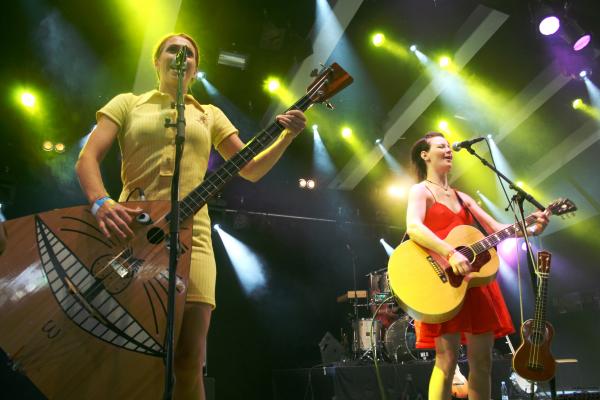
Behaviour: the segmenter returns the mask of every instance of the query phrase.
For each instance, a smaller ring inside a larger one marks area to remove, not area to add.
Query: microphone
[[[187,54],[188,50],[187,46],[183,45],[179,50],[176,56],[172,61],[170,67],[173,69],[182,69],[182,70],[187,68]]]
[[[470,147],[471,145],[479,142],[485,140],[485,137],[477,137],[472,139],[459,142],[456,142],[452,144],[452,150],[457,151],[459,151],[464,148]]]

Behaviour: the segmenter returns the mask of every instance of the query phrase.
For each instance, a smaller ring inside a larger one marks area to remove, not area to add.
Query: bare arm
[[[105,188],[100,171],[100,164],[117,136],[119,128],[118,125],[109,118],[105,116],[101,116],[95,128],[81,152],[75,167],[81,187],[89,202],[91,204],[96,200],[108,194]]]
[[[427,227],[423,223],[426,215],[428,194],[423,184],[416,184],[411,187],[409,193],[406,222],[407,224],[407,233],[413,241],[445,257],[454,248],[438,237]]]
[[[460,274],[464,275],[470,271],[470,265],[468,261],[462,254],[455,252],[453,247],[438,237],[427,227],[423,224],[427,208],[428,192],[421,182],[412,186],[409,193],[406,222],[407,222],[407,233],[414,242],[437,253],[448,260],[455,274]]]
[[[120,127],[107,116],[101,116],[95,128],[81,152],[75,168],[82,189],[90,204],[103,197],[108,195],[103,182],[100,170],[100,164],[117,136]],[[107,201],[100,208],[95,216],[99,227],[106,237],[110,237],[110,230],[125,238],[127,234],[134,235],[128,225],[131,221],[131,214],[136,214],[141,210],[134,210],[123,206],[113,201]]]
[[[255,182],[261,178],[273,167],[283,154],[294,138],[303,130],[306,125],[306,119],[303,112],[296,110],[291,110],[285,114],[277,116],[277,120],[286,128],[278,138],[266,149],[255,157],[240,171],[240,175],[244,178],[250,181]],[[217,149],[224,158],[228,159],[234,155],[245,146],[238,135],[231,135],[226,138],[218,145]]]
[[[498,231],[512,225],[510,224],[505,224],[497,221],[486,212],[468,195],[461,192],[461,197],[470,210],[481,223],[486,230],[490,233]],[[540,211],[538,211],[532,214],[535,215],[537,219],[535,224],[530,229],[530,234],[539,235],[545,228],[549,221],[548,214]],[[517,231],[519,237],[523,236],[521,231]]]

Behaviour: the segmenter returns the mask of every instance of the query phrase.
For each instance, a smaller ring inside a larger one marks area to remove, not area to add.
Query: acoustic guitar
[[[537,272],[539,279],[538,291],[536,299],[534,318],[524,322],[521,327],[521,344],[514,354],[513,361],[513,368],[519,376],[530,381],[540,382],[549,380],[555,376],[556,362],[550,350],[551,341],[554,335],[554,329],[552,325],[546,321],[547,283],[550,274],[551,254],[545,250],[538,252],[538,270]]]
[[[447,260],[436,253],[410,240],[405,241],[394,250],[388,262],[388,274],[391,288],[400,306],[413,318],[428,323],[439,323],[447,321],[456,315],[461,308],[468,288],[488,284],[495,278],[499,265],[499,261],[494,247],[503,240],[514,236],[520,229],[518,224],[514,224],[485,237],[478,229],[471,226],[463,225],[455,227],[444,240],[467,258],[471,264],[473,271],[464,276],[454,274]],[[561,215],[572,212],[577,209],[574,203],[567,199],[558,199],[545,210],[554,215]],[[526,218],[526,227],[537,221],[535,216],[531,215]]]
[[[132,222],[133,238],[126,241],[103,237],[88,206],[80,206],[41,213],[4,222],[7,239],[6,249],[0,257],[0,346],[7,354],[13,369],[26,375],[48,399],[159,399],[163,393],[164,349],[168,277],[168,235],[170,205],[169,201],[127,202],[128,207],[139,207],[144,211]],[[192,216],[255,156],[269,146],[284,129],[277,121],[256,136],[241,150],[207,178],[180,202],[180,255],[177,272],[176,293],[175,338],[180,330],[188,280],[192,232]],[[305,110],[316,103],[323,103],[354,81],[338,64],[333,64],[319,72],[304,96],[289,109]]]

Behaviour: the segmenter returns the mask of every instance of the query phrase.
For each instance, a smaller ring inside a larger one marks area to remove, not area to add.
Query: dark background
[[[209,335],[208,374],[216,378],[218,398],[271,398],[271,370],[313,366],[320,363],[318,343],[327,331],[339,338],[341,329],[348,329],[349,305],[336,303],[336,297],[352,288],[355,273],[358,289],[367,289],[366,273],[385,267],[388,260],[379,238],[396,247],[404,233],[405,200],[388,200],[384,192],[391,173],[383,159],[355,186],[340,190],[333,176],[315,168],[311,128],[297,139],[274,170],[256,185],[235,179],[211,205],[211,219],[252,249],[262,258],[268,278],[266,287],[251,296],[245,294],[218,235],[212,234],[218,266],[217,303]],[[0,104],[0,201],[7,219],[85,202],[72,171],[81,140],[93,127],[95,111],[117,93],[132,91],[145,29],[141,2],[97,1],[93,2],[25,0],[5,5],[1,21],[4,33],[0,86],[4,95]],[[497,114],[483,115],[491,109],[450,105],[438,97],[388,150],[408,172],[408,149],[415,138],[436,127],[439,116],[462,114],[483,116],[478,122],[453,119],[467,137],[498,132],[506,103],[524,89],[553,61],[558,75],[569,76],[582,64],[591,67],[593,83],[599,75],[594,42],[582,58],[572,57],[536,34],[527,1],[409,0],[364,0],[345,32],[345,41],[338,44],[329,61],[338,61],[355,77],[355,84],[336,97],[337,111],[309,110],[309,124],[319,122],[321,135],[338,173],[356,156],[337,133],[342,124],[352,124],[358,141],[369,151],[395,120],[392,107],[424,72],[414,60],[400,60],[369,45],[369,34],[380,28],[390,38],[407,45],[414,42],[429,56],[455,51],[461,44],[460,28],[475,9],[481,5],[508,14],[508,19],[465,67],[465,74],[482,82],[492,93]],[[192,89],[201,102],[220,105],[248,139],[273,116],[267,111],[273,99],[261,88],[266,75],[279,75],[285,83],[301,61],[311,53],[316,9],[314,1],[209,1],[183,0],[174,31],[186,31],[198,40],[201,50],[201,68],[223,97],[213,99],[199,82]],[[532,188],[544,203],[562,195],[576,200],[581,212],[565,222],[557,218],[537,245],[554,252],[549,316],[557,331],[553,349],[556,357],[579,358],[579,386],[597,385],[600,294],[598,283],[600,252],[599,182],[596,174],[600,132],[574,157],[556,157],[559,168]],[[590,102],[584,82],[573,78],[497,143],[518,179],[534,180],[532,165],[593,119],[569,106],[576,96]],[[568,13],[598,38],[600,14],[597,0],[570,0]],[[515,259],[504,265],[499,278],[516,325],[520,325]],[[459,176],[453,184],[473,194],[478,187],[489,187],[494,178],[475,163],[466,175]],[[14,89],[23,86],[35,89],[42,111],[34,119],[14,101]],[[119,191],[119,157],[116,147],[103,163],[106,185],[115,197]],[[248,68],[242,71],[215,63],[220,49],[250,54]],[[64,141],[68,151],[63,154],[41,152],[42,140]],[[532,297],[528,276],[524,271],[525,318],[531,317]],[[298,190],[298,177],[317,176],[317,190]],[[488,195],[502,209],[507,204],[503,197]],[[507,353],[506,346],[498,342],[498,352]],[[280,38],[270,42],[274,28]],[[469,155],[458,153],[455,160],[466,159]],[[274,106],[280,111],[290,104]]]

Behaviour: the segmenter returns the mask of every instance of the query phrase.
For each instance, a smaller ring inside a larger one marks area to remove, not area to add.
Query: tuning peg
[[[314,69],[310,72],[310,76],[313,77],[317,77],[319,74],[318,69],[314,68],[316,69]]]
[[[335,106],[329,101],[325,101],[324,103],[327,108],[331,110],[335,110]]]

